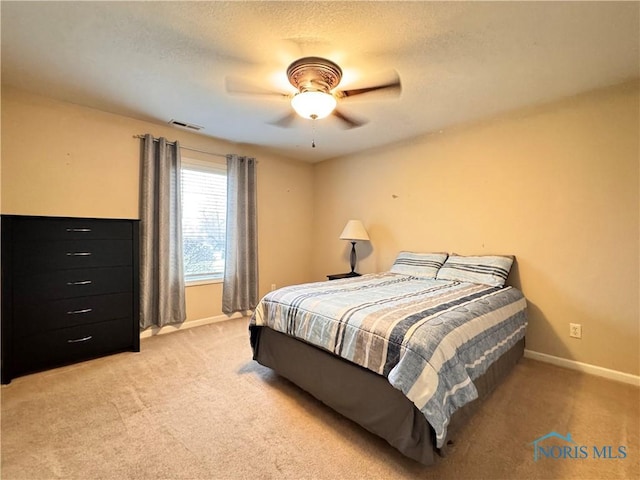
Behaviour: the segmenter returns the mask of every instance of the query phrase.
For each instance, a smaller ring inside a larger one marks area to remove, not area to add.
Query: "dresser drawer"
[[[14,306],[26,302],[38,302],[59,299],[116,293],[133,292],[133,271],[132,267],[106,267],[100,268],[66,270],[18,276],[14,280]]]
[[[124,220],[89,219],[71,218],[14,217],[13,222],[13,238],[15,242],[38,239],[43,240],[100,239],[133,239],[132,222]]]
[[[13,252],[14,271],[16,275],[56,270],[110,266],[119,266],[132,265],[132,249],[131,240],[112,239],[108,240],[86,240],[42,241],[18,242],[14,245]]]
[[[24,373],[91,358],[109,353],[131,349],[133,342],[132,317],[50,331],[15,340],[16,374]]]
[[[132,309],[133,301],[131,292],[105,295],[79,297],[52,301],[21,303],[15,306],[15,315],[18,320],[14,326],[14,335],[19,338],[40,332],[109,320],[129,317],[133,314]]]

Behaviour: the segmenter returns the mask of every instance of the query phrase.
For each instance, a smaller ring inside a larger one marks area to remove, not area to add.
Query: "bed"
[[[352,278],[290,286],[269,293],[259,303],[250,321],[250,340],[255,360],[293,382],[338,412],[384,439],[405,455],[425,465],[433,464],[436,455],[446,456],[449,445],[482,401],[505,377],[522,356],[527,323],[525,298],[520,291],[505,284],[513,258],[500,256],[465,257],[438,253],[401,252],[389,271]]]

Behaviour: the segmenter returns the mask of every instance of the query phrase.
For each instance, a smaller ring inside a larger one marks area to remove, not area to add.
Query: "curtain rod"
[[[221,157],[226,158],[227,155],[202,150],[180,144],[180,148],[183,149],[192,151],[209,155]],[[133,138],[138,138],[140,139],[145,138],[145,135],[134,135]],[[175,145],[176,142],[167,141],[167,143],[171,145]],[[153,138],[154,142],[156,142],[159,140],[157,138]]]

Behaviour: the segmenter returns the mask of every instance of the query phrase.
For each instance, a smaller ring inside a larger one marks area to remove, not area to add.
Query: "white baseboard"
[[[640,376],[630,374],[572,360],[546,354],[525,349],[524,356],[531,359],[540,361],[575,370],[585,373],[594,375],[640,387]]]
[[[225,314],[201,319],[183,322],[184,323],[173,325],[168,325],[161,327],[152,327],[145,330],[140,333],[140,339],[147,338],[157,335],[165,334],[200,326],[240,318],[251,315],[252,311],[247,311],[245,312],[236,312],[230,315]]]

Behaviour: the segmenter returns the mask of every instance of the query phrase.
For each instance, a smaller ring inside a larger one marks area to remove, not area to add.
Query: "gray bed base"
[[[508,374],[523,355],[524,349],[524,338],[490,366],[486,373],[474,381],[480,397],[455,412],[448,427],[447,441],[441,449],[436,448],[434,432],[421,412],[398,390],[391,386],[384,377],[333,355],[326,351],[266,327],[250,326],[251,342],[255,360],[291,381],[339,413],[384,439],[404,455],[425,465],[434,464],[435,454],[446,456],[447,448],[481,403]]]

